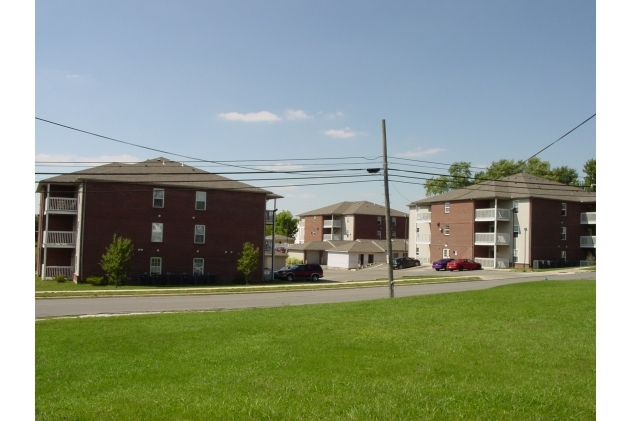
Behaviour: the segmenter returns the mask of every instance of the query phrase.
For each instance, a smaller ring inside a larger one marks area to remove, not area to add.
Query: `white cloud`
[[[219,118],[230,121],[257,122],[268,122],[279,121],[282,119],[275,114],[267,111],[259,111],[261,112],[243,114],[235,112],[223,113],[218,114]]]
[[[345,116],[343,112],[339,111],[335,113],[329,113],[319,112],[318,114],[322,116],[326,119],[333,119],[342,118]]]
[[[440,148],[434,148],[423,150],[420,147],[415,150],[402,153],[394,154],[395,157],[405,158],[409,158],[420,157],[436,154],[441,152],[445,152],[447,150]]]
[[[325,134],[334,138],[349,138],[357,136],[358,132],[354,131],[352,131],[349,127],[345,127],[345,128],[337,130],[336,129],[332,129],[325,131]]]
[[[75,155],[53,154],[35,154],[35,162],[59,163],[59,166],[71,165],[73,163],[100,163],[123,162],[140,162],[139,158],[127,154],[117,155],[104,155],[96,157],[84,157]]]
[[[304,111],[300,110],[286,109],[285,112],[285,116],[287,120],[302,120],[311,118],[311,116],[307,115]]]
[[[267,171],[296,171],[304,169],[304,166],[295,164],[286,164],[278,163],[276,164],[264,166],[258,166],[255,168]]]

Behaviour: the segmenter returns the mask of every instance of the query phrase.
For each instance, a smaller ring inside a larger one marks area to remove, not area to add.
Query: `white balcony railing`
[[[431,212],[418,212],[416,218],[418,222],[430,223],[431,221]]]
[[[582,213],[580,214],[580,218],[581,224],[596,224],[596,212],[585,212],[587,213]]]
[[[417,233],[416,238],[416,243],[425,244],[430,244],[431,236],[430,234],[423,234]]]
[[[475,233],[475,245],[510,245],[510,235],[505,233]]]
[[[510,221],[510,215],[511,213],[510,209],[502,209],[489,208],[485,209],[475,209],[475,221]]]
[[[342,240],[341,235],[337,234],[324,234],[323,236],[323,240],[325,241]]]
[[[44,247],[61,248],[74,248],[76,245],[76,232],[72,231],[44,231]]]
[[[596,236],[581,236],[580,239],[580,247],[585,248],[596,248]]]
[[[46,201],[45,212],[51,214],[77,214],[77,198],[69,198],[49,197]]]
[[[340,220],[324,220],[323,228],[341,228],[342,224],[342,221]]]
[[[51,279],[57,276],[62,275],[69,279],[73,279],[74,267],[70,266],[45,266],[43,272],[44,273],[43,278],[46,279]]]
[[[475,261],[481,264],[483,268],[494,268],[494,259],[492,258],[487,258],[475,257],[474,260]],[[496,268],[508,268],[509,266],[509,261],[510,260],[506,259],[497,258],[496,260],[495,258],[496,264]]]

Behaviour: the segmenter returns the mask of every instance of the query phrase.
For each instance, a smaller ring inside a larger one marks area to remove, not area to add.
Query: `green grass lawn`
[[[595,419],[595,281],[550,281],[509,285],[488,290],[349,303],[232,311],[46,320],[36,322],[36,420],[591,420]]]

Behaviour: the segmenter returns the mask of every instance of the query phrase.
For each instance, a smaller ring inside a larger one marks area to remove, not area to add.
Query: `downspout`
[[[498,239],[497,224],[498,213],[497,202],[497,198],[495,198],[495,205],[494,232],[494,254],[494,263],[493,267],[497,269],[497,237]]]
[[[48,223],[49,221],[49,212],[47,212],[47,206],[48,200],[50,193],[50,183],[48,183],[47,188],[44,206],[44,211],[46,215],[45,220],[45,225],[46,229],[43,233],[44,237],[43,236],[44,255],[42,269],[42,274],[41,279],[46,279],[46,275],[47,269],[46,267],[47,263],[47,253],[46,240],[47,234],[49,227]]]
[[[81,229],[80,238],[79,263],[79,271],[78,276],[77,283],[83,279],[83,248],[84,240],[85,208],[85,204],[87,196],[87,186],[85,182],[83,182],[81,188],[82,186],[81,193],[81,216],[80,231]]]

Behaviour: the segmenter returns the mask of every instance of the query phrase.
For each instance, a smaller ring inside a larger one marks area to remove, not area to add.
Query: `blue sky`
[[[151,1],[95,2],[63,1],[37,2],[35,48],[36,116],[112,138],[203,160],[224,161],[268,160],[233,164],[266,169],[357,169],[381,166],[382,137],[381,120],[386,119],[390,175],[395,168],[444,174],[449,163],[465,160],[480,168],[498,159],[527,159],[596,112],[596,6],[594,1],[332,1],[310,2],[282,1]],[[38,121],[35,126],[35,161],[139,161],[163,155],[177,161],[185,159],[106,140]],[[255,186],[285,186],[268,188],[284,197],[276,206],[296,214],[344,200],[366,200],[384,204],[382,177],[373,175],[374,182],[349,184],[298,186],[320,180],[247,181]],[[584,162],[596,156],[596,117],[538,156],[556,166],[567,165],[581,171]],[[406,204],[424,197],[423,181],[391,177],[391,207],[407,212]],[[74,171],[81,167],[36,167],[36,171]],[[235,171],[229,168],[190,163],[210,171]],[[299,161],[304,158],[367,157],[358,159]],[[329,182],[367,180],[363,178],[325,179]],[[433,162],[437,164],[397,160],[398,157]],[[231,178],[252,180],[252,176],[226,175]]]

